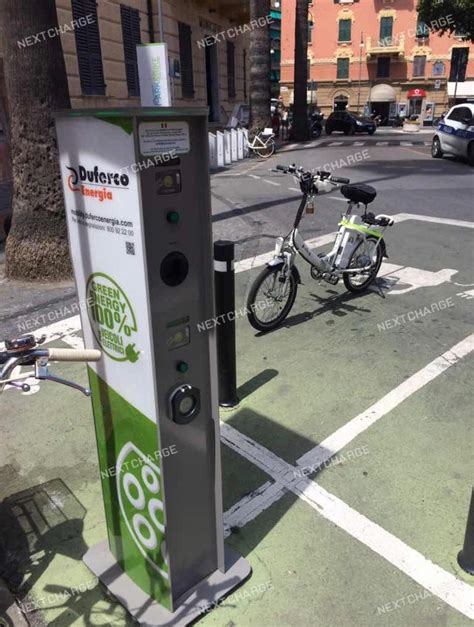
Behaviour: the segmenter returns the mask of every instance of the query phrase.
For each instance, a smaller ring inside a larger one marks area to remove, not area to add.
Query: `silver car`
[[[470,165],[474,167],[474,103],[466,103],[453,106],[439,123],[438,128],[433,138],[431,153],[433,158],[441,158],[445,154],[449,154],[462,157],[467,158]]]

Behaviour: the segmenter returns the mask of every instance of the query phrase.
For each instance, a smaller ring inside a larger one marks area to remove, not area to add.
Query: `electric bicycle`
[[[277,238],[274,257],[255,280],[250,290],[247,301],[248,320],[257,331],[266,332],[277,328],[289,314],[295,301],[301,277],[295,261],[298,254],[311,266],[311,275],[314,280],[322,280],[334,286],[342,279],[347,290],[354,293],[360,293],[367,289],[377,277],[383,258],[388,256],[383,235],[386,229],[394,224],[394,220],[389,216],[382,214],[376,216],[366,208],[376,198],[376,190],[367,184],[350,184],[349,179],[334,176],[326,171],[309,172],[293,164],[289,166],[276,166],[277,171],[293,174],[298,181],[303,194],[292,229],[286,236]],[[299,226],[304,213],[314,213],[314,198],[318,193],[332,191],[341,184],[341,194],[348,200],[347,210],[342,216],[332,250],[327,254],[317,254],[308,247],[299,231]],[[363,216],[351,215],[353,207],[365,206]]]

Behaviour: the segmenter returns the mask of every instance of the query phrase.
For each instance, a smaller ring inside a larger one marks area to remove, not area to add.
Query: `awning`
[[[474,97],[474,83],[473,79],[468,81],[460,82],[457,83],[456,96],[460,98]],[[456,82],[448,82],[448,96],[454,97],[455,88]]]
[[[423,98],[427,95],[425,90],[420,88],[415,88],[408,90],[407,95],[408,98]]]
[[[396,101],[396,93],[393,87],[387,84],[380,84],[373,86],[370,92],[370,102],[392,102]]]

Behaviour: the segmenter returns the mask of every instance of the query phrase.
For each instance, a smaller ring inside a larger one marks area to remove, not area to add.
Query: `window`
[[[449,81],[452,82],[460,81],[461,82],[465,80],[466,71],[469,53],[469,48],[467,47],[452,48],[451,63]]]
[[[413,77],[425,77],[426,56],[422,55],[416,55],[415,57],[414,55],[413,66]]]
[[[390,57],[379,56],[377,60],[377,75],[376,73],[377,78],[389,78],[390,74]]]
[[[421,21],[418,15],[416,30],[416,37],[425,39],[429,38],[430,32],[428,27],[425,22]]]
[[[432,73],[433,77],[439,77],[444,76],[445,72],[445,66],[443,62],[441,61],[437,61],[433,64],[432,69]]]
[[[191,27],[184,23],[178,21],[180,60],[181,72],[182,94],[182,98],[194,98],[194,87],[193,64],[192,54],[191,31]]]
[[[381,18],[380,25],[380,40],[384,42],[388,42],[392,39],[393,31],[393,17],[385,17],[387,16]]]
[[[139,80],[136,45],[141,43],[140,24],[140,20],[139,11],[124,5],[120,6],[125,65],[128,91],[129,96],[140,96],[139,84]]]
[[[339,22],[339,27],[338,42],[351,42],[351,33],[352,19],[340,19]]]
[[[338,58],[337,61],[337,79],[341,79],[348,78],[349,76],[349,58]]]
[[[471,112],[469,108],[467,107],[461,107],[454,108],[447,118],[448,119],[453,121],[457,121],[459,122],[466,118],[472,117],[471,116]]]
[[[313,19],[310,17],[308,20],[308,30],[307,34],[308,38],[308,45],[312,45],[312,43],[314,24]]]
[[[235,45],[231,42],[227,41],[227,74],[228,96],[230,98],[235,98],[236,94],[235,81]]]
[[[96,0],[71,0],[73,19],[77,21],[82,18],[82,24],[90,16],[87,21],[87,25],[74,30],[75,36],[77,56],[82,93],[85,95],[105,95],[105,84],[103,70],[99,28],[98,23]]]
[[[243,51],[243,93],[244,99],[247,99],[247,53],[245,49]]]

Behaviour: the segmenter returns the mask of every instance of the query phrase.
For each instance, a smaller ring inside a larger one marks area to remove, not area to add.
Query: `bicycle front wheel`
[[[257,277],[249,293],[247,304],[247,316],[251,325],[259,331],[266,332],[274,329],[279,326],[289,313],[295,301],[298,283],[296,273],[293,269],[285,282],[283,268],[266,267]]]
[[[259,157],[266,159],[270,157],[274,154],[275,150],[275,143],[272,139],[269,143],[264,146],[255,147],[254,150]]]

